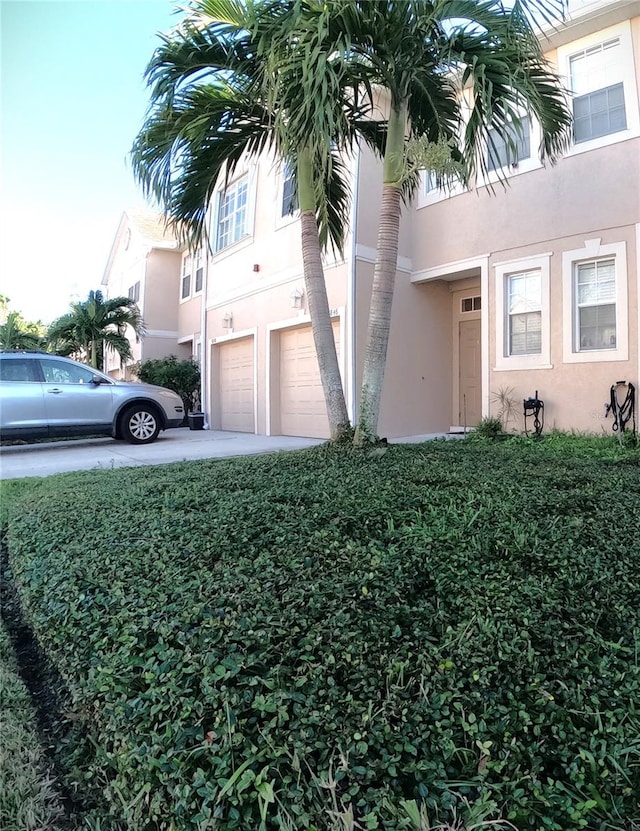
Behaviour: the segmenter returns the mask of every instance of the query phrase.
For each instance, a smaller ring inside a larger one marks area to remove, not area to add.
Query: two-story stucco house
[[[173,354],[185,357],[191,357],[190,345],[182,346],[178,341],[179,310],[177,300],[183,262],[182,250],[160,214],[147,209],[127,209],[123,214],[112,245],[102,281],[108,298],[128,297],[137,303],[145,324],[145,334],[138,339],[131,335],[133,361],[161,358]],[[107,352],[105,371],[117,378],[131,377],[128,365],[122,365],[119,356],[112,352]]]
[[[487,180],[478,179],[470,190],[439,191],[427,174],[416,198],[403,214],[391,333],[379,433],[391,438],[471,426],[495,410],[494,397],[505,390],[521,413],[523,399],[538,393],[545,403],[546,426],[595,432],[611,430],[603,415],[611,385],[622,379],[638,384],[640,352],[638,252],[640,245],[640,2],[636,0],[575,0],[568,22],[543,38],[544,49],[572,97],[575,138],[556,166],[542,166],[537,155],[539,131],[534,122],[518,141],[517,158],[507,160],[499,145],[487,159]],[[178,279],[163,300],[176,311],[177,341],[202,360],[205,410],[210,428],[264,433],[326,437],[328,426],[304,291],[299,227],[286,168],[263,156],[237,168],[233,180],[220,184],[210,207],[211,255],[182,253]],[[326,279],[347,404],[355,420],[375,255],[381,180],[379,165],[366,150],[350,159],[353,205],[343,258],[326,258]]]

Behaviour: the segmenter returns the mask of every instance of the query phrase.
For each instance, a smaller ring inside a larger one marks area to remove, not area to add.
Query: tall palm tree
[[[39,325],[25,321],[20,312],[14,311],[9,311],[6,316],[6,320],[0,325],[0,349],[7,350],[35,350],[43,347],[44,343],[44,338]]]
[[[72,303],[70,310],[67,314],[57,319],[50,325],[47,336],[50,347],[55,353],[63,355],[73,355],[97,369],[102,369],[104,349],[113,349],[124,362],[132,357],[131,345],[126,333],[130,327],[137,336],[144,334],[144,324],[139,310],[135,302],[126,296],[105,300],[101,291],[90,291],[87,300]]]
[[[455,142],[459,177],[467,184],[477,172],[486,172],[484,149],[500,137],[509,149],[515,150],[514,131],[519,129],[524,115],[531,115],[542,125],[541,157],[553,162],[569,141],[570,114],[560,83],[544,59],[531,18],[550,20],[564,9],[563,0],[518,0],[508,9],[498,0],[374,0],[331,0],[334,25],[351,33],[349,59],[367,74],[370,84],[382,87],[388,96],[387,135],[383,166],[383,188],[374,278],[355,443],[359,445],[376,437],[387,350],[397,261],[402,194],[409,182],[408,148],[412,139],[425,136],[433,142]],[[448,179],[447,169],[436,170],[439,179]]]
[[[281,32],[290,30],[297,20],[293,4],[262,0],[246,4],[231,0],[192,0],[188,17],[169,34],[164,36],[145,73],[151,90],[151,111],[132,148],[133,171],[147,195],[153,196],[176,226],[188,229],[193,242],[206,236],[205,215],[221,177],[230,177],[241,160],[270,149],[296,171],[297,193],[301,219],[301,235],[305,286],[332,439],[338,438],[350,428],[331,324],[321,256],[323,247],[330,244],[341,251],[347,222],[349,194],[342,177],[342,168],[331,148],[331,141],[342,147],[353,138],[352,120],[346,116],[354,108],[329,65],[323,79],[335,96],[301,125],[297,114],[305,92],[297,75],[299,61],[285,63],[273,43],[284,43]],[[296,37],[288,39],[288,59],[295,53]],[[289,130],[288,122],[296,122],[297,131]]]

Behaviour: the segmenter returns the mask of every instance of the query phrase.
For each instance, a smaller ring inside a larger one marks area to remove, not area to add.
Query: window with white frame
[[[203,249],[199,248],[194,254],[188,253],[184,253],[182,261],[181,283],[180,296],[181,300],[187,300],[202,291],[203,283],[204,264],[203,257]]]
[[[138,304],[140,297],[140,281],[137,281],[133,286],[129,287],[128,294],[129,299]]]
[[[573,94],[574,142],[579,143],[621,131],[626,129],[627,123],[622,75],[622,51],[620,38],[616,37],[584,49],[572,55],[569,60],[570,76],[570,88]]]
[[[181,291],[181,299],[186,299],[190,297],[191,291],[191,276],[192,258],[190,254],[184,254],[182,262]]]
[[[507,275],[507,333],[506,354],[510,356],[540,355],[542,346],[541,338],[542,328],[542,295],[541,274],[540,269]]]
[[[201,247],[196,253],[195,258],[195,283],[194,292],[198,293],[202,291],[204,270],[203,265],[203,251]]]
[[[566,363],[628,360],[628,312],[626,246],[624,242],[603,245],[600,239],[586,240],[584,248],[563,252],[563,358]]]
[[[519,124],[512,123],[506,127],[501,136],[496,129],[491,129],[489,133],[487,167],[490,172],[508,166],[514,167],[524,160],[531,157],[531,125],[529,116],[524,116],[519,119]]]
[[[550,253],[508,262],[495,264],[495,293],[496,313],[495,370],[515,369],[541,369],[550,368],[550,328],[551,324],[550,293]]]
[[[566,87],[571,93],[574,121],[573,128],[574,142],[566,152],[570,155],[580,153],[640,135],[640,110],[638,96],[638,83],[631,20],[627,20],[575,41],[559,46],[557,52],[558,68]]]
[[[281,217],[286,217],[292,215],[298,208],[298,201],[295,187],[294,170],[287,164],[285,164],[282,180],[283,180],[282,191]]]
[[[227,189],[219,193],[217,219],[216,244],[216,251],[219,251],[243,239],[248,233],[247,227],[248,223],[247,210],[248,178],[246,176],[231,184]]]
[[[613,258],[578,263],[574,264],[575,332],[575,351],[591,350],[616,349],[616,293],[615,262]]]

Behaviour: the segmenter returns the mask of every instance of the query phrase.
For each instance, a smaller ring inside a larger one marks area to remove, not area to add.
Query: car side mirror
[[[95,375],[91,377],[91,383],[97,386],[102,384],[105,383],[103,379],[99,376]]]

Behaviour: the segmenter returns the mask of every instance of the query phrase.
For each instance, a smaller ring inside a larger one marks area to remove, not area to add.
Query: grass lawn
[[[611,441],[551,437],[544,441],[512,440],[498,443],[438,442],[364,453],[323,448],[263,457],[65,475],[5,484],[3,496],[11,568],[27,620],[67,685],[71,703],[58,725],[58,761],[68,792],[75,793],[88,828],[115,831],[234,829],[381,829],[474,828],[484,820],[496,828],[629,831],[640,829],[640,455]]]

